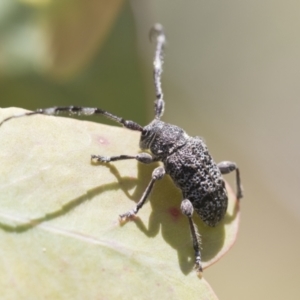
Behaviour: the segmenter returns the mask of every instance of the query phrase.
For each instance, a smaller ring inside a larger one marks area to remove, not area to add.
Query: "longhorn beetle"
[[[0,126],[10,119],[38,114],[54,115],[66,112],[77,115],[102,115],[122,125],[128,129],[141,132],[139,145],[142,150],[150,150],[151,154],[144,152],[134,155],[121,155],[108,157],[99,155],[91,155],[92,160],[104,163],[127,159],[134,159],[145,164],[161,161],[163,165],[156,168],[152,174],[152,178],[137,205],[131,210],[120,215],[121,220],[126,220],[137,214],[147,199],[156,181],[162,179],[166,173],[171,177],[176,186],[182,191],[181,211],[187,217],[191,233],[193,246],[195,253],[195,268],[200,274],[202,270],[200,247],[200,236],[192,217],[194,209],[207,226],[216,226],[223,218],[227,210],[228,198],[222,174],[226,174],[236,171],[237,199],[243,198],[239,169],[235,163],[227,161],[216,164],[212,158],[203,140],[199,137],[191,137],[180,127],[160,121],[163,114],[165,105],[161,85],[161,79],[163,60],[163,51],[166,40],[161,24],[155,24],[150,31],[150,38],[156,38],[156,46],[153,64],[153,72],[156,97],[154,108],[155,114],[154,120],[144,127],[131,120],[125,120],[99,108],[74,106],[45,108],[19,115],[8,117],[1,122]]]

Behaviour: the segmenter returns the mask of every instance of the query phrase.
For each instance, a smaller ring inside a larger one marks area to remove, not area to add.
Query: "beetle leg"
[[[195,253],[195,268],[197,272],[201,274],[203,270],[202,268],[201,257],[200,246],[201,242],[200,235],[196,226],[192,219],[192,217],[194,210],[193,206],[190,200],[186,199],[184,199],[181,204],[181,210],[184,215],[188,217],[189,224],[192,237],[193,246]]]
[[[136,155],[122,155],[106,157],[106,156],[95,155],[91,155],[91,160],[94,160],[98,162],[108,163],[114,161],[130,159],[135,159],[140,162],[143,163],[147,164],[152,163],[157,161],[156,157],[151,156],[149,153],[148,153],[143,152]]]
[[[222,174],[227,174],[233,172],[231,171],[236,171],[236,176],[237,194],[237,198],[240,199],[243,197],[243,189],[241,183],[239,168],[237,167],[236,163],[228,161],[224,161],[217,164],[217,165],[220,170]]]
[[[135,207],[135,208],[125,213],[120,215],[121,220],[122,219],[126,219],[131,217],[137,214],[140,208],[142,208],[150,193],[151,192],[155,182],[158,180],[162,179],[162,178],[165,174],[165,169],[162,167],[158,167],[153,171],[152,176],[152,178],[143,194],[141,198]]]

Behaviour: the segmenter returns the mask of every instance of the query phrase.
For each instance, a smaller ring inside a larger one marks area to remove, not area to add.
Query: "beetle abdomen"
[[[220,171],[210,155],[207,148],[202,139],[195,137],[189,137],[185,145],[180,148],[175,152],[167,157],[164,161],[166,172],[170,175],[174,182],[180,189],[182,192],[184,199],[189,199],[192,203],[196,211],[204,222],[210,226],[215,226],[223,217],[226,212],[227,206],[227,195],[224,182]]]

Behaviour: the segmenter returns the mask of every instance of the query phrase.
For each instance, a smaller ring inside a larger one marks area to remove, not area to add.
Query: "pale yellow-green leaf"
[[[58,1],[48,0],[23,0],[15,1],[5,0],[0,6],[2,13],[2,21],[0,25],[0,69],[1,73],[8,74],[21,73],[33,71],[38,71],[62,79],[66,79],[75,74],[89,63],[98,51],[108,35],[110,30],[121,10],[124,0],[62,0]]]
[[[51,10],[46,19],[49,31],[50,43],[50,49],[52,57],[52,62],[49,71],[53,76],[66,77],[71,75],[75,72],[88,65],[91,60],[109,33],[111,28],[123,5],[124,0],[94,0],[90,1],[78,0],[65,0],[63,1],[54,1]]]
[[[154,165],[141,165],[134,160],[120,161],[106,165],[90,163],[90,154],[113,155],[138,153],[139,133],[120,128],[66,118],[36,115],[11,120],[0,126],[0,243],[1,267],[0,280],[1,299],[218,299],[204,277],[200,279],[193,270],[194,256],[187,219],[180,212],[181,194],[167,176],[157,183],[149,200],[140,211],[136,219],[123,224],[119,223],[118,215],[134,207],[149,182]],[[207,228],[195,214],[194,219],[202,236],[202,252],[204,269],[217,260],[232,246],[236,237],[239,220],[238,206],[233,193],[229,188],[229,208],[224,221],[215,228]],[[1,109],[0,121],[6,117],[24,112],[20,109]]]

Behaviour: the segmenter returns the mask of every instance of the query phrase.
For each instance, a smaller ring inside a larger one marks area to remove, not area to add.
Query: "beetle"
[[[104,156],[100,155],[92,155],[90,159],[103,163],[109,163],[120,160],[129,159],[134,159],[141,163],[147,164],[160,161],[164,164],[154,169],[151,179],[142,196],[134,208],[120,215],[120,220],[125,220],[135,216],[144,204],[157,181],[163,178],[166,174],[170,176],[176,186],[180,189],[182,194],[181,211],[188,219],[195,256],[195,268],[200,274],[202,270],[200,243],[200,236],[192,218],[194,209],[206,225],[214,227],[223,219],[227,209],[228,198],[224,180],[221,175],[236,171],[237,199],[241,199],[243,195],[239,169],[234,162],[224,161],[217,164],[212,158],[204,141],[199,137],[191,137],[181,128],[175,125],[166,123],[161,120],[164,110],[165,103],[161,86],[161,80],[163,60],[163,52],[166,40],[163,28],[160,24],[155,24],[150,31],[150,39],[156,38],[156,45],[153,63],[153,73],[156,98],[154,105],[155,116],[154,120],[144,127],[133,121],[124,119],[99,108],[75,106],[45,108],[15,116],[11,116],[3,120],[0,125],[14,118],[38,114],[49,115],[54,115],[67,112],[76,115],[102,115],[122,125],[129,130],[139,131],[141,135],[139,145],[143,152],[133,155]]]

